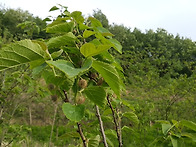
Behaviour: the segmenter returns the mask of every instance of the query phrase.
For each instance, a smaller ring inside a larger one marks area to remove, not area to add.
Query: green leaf
[[[82,23],[79,23],[79,28],[80,30],[84,30],[90,28],[88,26]]]
[[[116,71],[115,67],[109,64],[99,61],[94,60],[92,66],[97,72],[99,72],[107,83],[119,98],[120,96],[120,90],[121,92],[120,85],[120,79],[117,71]]]
[[[176,137],[174,136],[170,136],[170,137],[173,147],[178,147],[178,141]]]
[[[71,33],[64,34],[66,35],[51,38],[47,43],[49,49],[52,48],[57,48],[63,46],[72,46],[76,44],[74,43],[76,39],[76,36],[72,34],[74,33],[69,32]]]
[[[55,6],[53,6],[49,11],[49,12],[52,11],[58,10],[59,8]]]
[[[74,25],[74,23],[72,22],[60,22],[56,24],[55,25],[49,26],[46,28],[46,32],[49,33],[65,33],[72,32]]]
[[[183,137],[187,137],[191,139],[192,139],[193,142],[196,142],[196,134],[194,133],[189,133],[185,132],[187,133],[181,133],[182,138]]]
[[[122,116],[127,118],[132,122],[137,125],[139,124],[139,120],[137,116],[134,112],[126,112],[123,114],[124,115]]]
[[[90,68],[92,64],[92,60],[90,59],[91,58],[87,59],[82,67],[83,68],[75,68],[72,63],[64,60],[51,61],[47,61],[48,64],[52,65],[60,70],[66,74],[68,78],[73,78],[78,75],[86,71]]]
[[[48,85],[49,84],[51,83],[57,86],[61,84],[62,82],[62,77],[60,76],[55,76],[53,72],[48,70],[44,70],[42,73],[42,76]]]
[[[88,145],[88,147],[99,147],[99,143],[101,140],[99,135],[97,135],[97,136],[89,138]]]
[[[180,120],[180,124],[187,127],[188,128],[193,130],[196,131],[196,123],[195,123],[191,121],[186,120],[182,120],[181,122]]]
[[[77,122],[81,121],[84,116],[84,114],[85,106],[83,105],[72,105],[69,103],[64,103],[62,106],[63,113],[65,114],[65,115],[69,120]]]
[[[85,90],[83,92],[87,97],[88,98],[97,105],[101,106],[101,108],[104,104],[104,102],[106,95],[106,94],[105,90],[101,87],[95,86],[91,86],[93,87],[89,87],[85,88]]]
[[[95,32],[87,30],[85,30],[83,34],[83,37],[86,38],[90,37],[90,36],[95,34]]]
[[[80,52],[86,57],[93,56],[100,54],[100,53],[105,51],[106,50],[110,49],[112,47],[109,45],[98,45],[98,47],[97,47],[92,43],[87,43],[81,46],[83,47],[80,48]]]
[[[53,21],[51,19],[47,17],[48,18],[46,18],[42,21]]]
[[[54,52],[51,54],[52,58],[54,59],[60,56],[63,52],[62,48],[61,50]]]
[[[35,43],[34,43],[30,40],[21,40],[23,41],[16,42],[11,44],[7,46],[2,48],[0,51],[0,71],[3,70],[20,65],[21,64],[28,63],[36,60],[40,60],[44,61],[44,55],[45,53],[39,44]]]
[[[82,16],[82,12],[78,11],[75,11],[71,13],[71,17],[73,17],[76,21],[78,23],[83,23],[84,21],[84,17]]]
[[[88,20],[92,21],[91,22],[92,27],[96,27],[94,28],[98,27],[102,27],[102,25],[100,21],[93,17],[89,17]]]
[[[109,32],[106,28],[102,27],[97,27],[97,30],[104,36],[115,36],[113,34]]]
[[[168,135],[167,134],[171,128],[173,126],[171,124],[167,124],[163,123],[162,126],[162,131],[164,135]]]
[[[115,39],[109,39],[109,41],[114,45],[111,47],[115,47],[113,48],[120,53],[121,55],[122,53],[122,45],[119,43],[121,42],[119,42]]]

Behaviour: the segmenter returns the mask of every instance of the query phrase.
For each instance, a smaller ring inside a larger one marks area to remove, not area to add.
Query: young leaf
[[[80,49],[80,52],[86,57],[93,56],[97,55],[106,50],[110,49],[112,47],[109,45],[100,45],[97,47],[92,43],[88,43],[84,44]]]
[[[95,34],[95,32],[87,30],[85,30],[83,34],[83,37],[86,38],[90,37],[90,36]]]
[[[21,40],[23,41],[16,42],[9,45],[3,48],[2,49],[0,52],[0,71],[5,69],[9,68],[22,64],[37,60],[43,59],[44,62],[44,52],[40,45],[36,43],[34,43],[30,40]]]
[[[70,32],[66,34],[65,35],[51,38],[47,43],[49,49],[52,48],[57,48],[63,46],[72,46],[74,45],[74,41],[76,40],[75,34],[74,36],[73,33]]]
[[[72,22],[62,22],[64,23],[61,22],[59,23],[58,23],[49,27],[46,28],[46,32],[49,33],[65,33],[72,32],[74,25],[74,23]]]
[[[49,12],[52,11],[58,10],[59,8],[55,6],[53,6],[49,11]]]
[[[71,78],[69,79],[73,78],[83,72],[84,72],[90,68],[92,64],[92,60],[91,59],[87,59],[84,64],[82,68],[76,68],[71,64],[73,63],[63,60],[51,61],[47,61],[48,64],[52,65],[60,70],[66,74],[68,78]]]
[[[104,102],[106,95],[106,94],[105,90],[101,87],[95,86],[91,86],[93,87],[89,87],[85,88],[85,90],[83,92],[87,97],[88,98],[97,105],[101,106],[101,108],[104,104]]]
[[[72,105],[69,103],[64,103],[62,106],[62,108],[63,112],[68,119],[72,121],[79,122],[84,117],[84,113],[85,107],[84,105]]]
[[[51,57],[54,59],[60,56],[63,52],[62,48],[61,50],[54,52],[51,54]]]
[[[117,71],[116,71],[115,67],[112,66],[112,65],[99,61],[94,60],[92,66],[94,69],[102,75],[104,79],[115,93],[116,95],[120,97],[120,90],[121,92],[120,85],[120,79]]]

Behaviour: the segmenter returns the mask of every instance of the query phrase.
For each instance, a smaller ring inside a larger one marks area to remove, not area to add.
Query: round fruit
[[[80,81],[79,79],[78,85],[79,87],[84,89],[85,88],[87,87],[87,81],[85,79],[81,79]]]
[[[81,95],[82,96],[78,96],[76,99],[76,103],[79,104],[83,104],[85,101],[85,97]]]

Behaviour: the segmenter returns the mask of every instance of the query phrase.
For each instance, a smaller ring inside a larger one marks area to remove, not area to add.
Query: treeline
[[[120,41],[123,47],[123,55],[119,55],[120,61],[127,75],[134,72],[139,71],[143,71],[143,74],[150,71],[152,68],[158,72],[160,77],[168,76],[172,78],[176,78],[182,75],[190,76],[194,73],[196,60],[196,43],[191,40],[187,38],[180,37],[179,35],[175,36],[169,33],[165,30],[160,28],[155,31],[151,30],[147,30],[145,33],[136,28],[132,29],[124,26],[115,24],[109,25],[107,18],[99,9],[98,11],[94,11],[94,16],[102,22],[104,27],[108,28],[115,36],[113,37]]]
[[[28,39],[46,38],[47,35],[44,30],[46,26],[46,22],[39,18],[40,17],[35,17],[27,11],[24,11],[20,9],[17,9],[5,8],[2,6],[0,6],[0,46],[6,43],[12,42],[13,41],[17,41],[23,39],[30,38]]]

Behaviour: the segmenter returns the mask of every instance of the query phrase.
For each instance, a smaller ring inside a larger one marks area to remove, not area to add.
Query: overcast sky
[[[69,11],[82,11],[84,15],[92,14],[93,10],[100,9],[106,15],[109,20],[110,24],[114,23],[119,24],[123,24],[128,27],[129,27],[133,30],[135,27],[143,31],[151,29],[155,30],[158,28],[162,28],[175,35],[178,33],[181,36],[192,39],[192,40],[196,41],[196,0],[0,0],[0,4],[6,7],[11,8],[20,8],[24,10],[27,10],[35,16],[40,16],[38,17],[44,18],[52,14],[47,11],[53,6],[59,4],[67,6]]]

